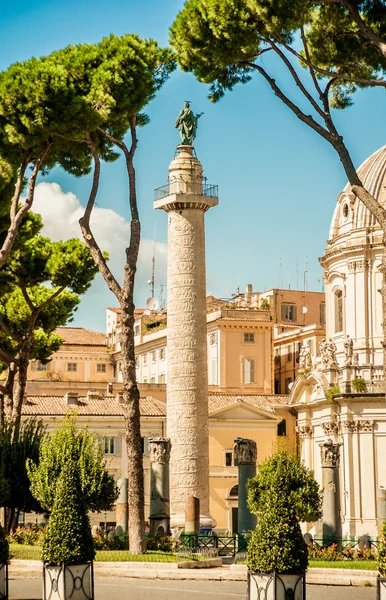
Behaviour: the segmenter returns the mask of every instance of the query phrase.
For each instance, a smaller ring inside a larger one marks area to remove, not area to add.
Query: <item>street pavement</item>
[[[225,581],[161,580],[152,580],[121,578],[110,578],[105,577],[95,579],[95,600],[149,600],[150,595],[157,592],[157,600],[168,600],[172,597],[188,597],[192,599],[217,600],[245,600],[246,594],[246,582]],[[376,600],[376,587],[369,587],[307,585],[307,600],[365,600]],[[40,577],[29,577],[11,577],[9,583],[9,600],[42,600],[42,581]]]

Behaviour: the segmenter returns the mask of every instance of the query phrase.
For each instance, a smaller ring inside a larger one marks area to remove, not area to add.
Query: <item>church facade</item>
[[[316,478],[324,490],[324,522],[312,526],[311,533],[318,535],[332,533],[343,537],[367,535],[377,537],[380,525],[386,518],[386,409],[383,374],[383,342],[381,296],[378,291],[381,286],[381,274],[379,268],[383,251],[382,231],[364,205],[356,198],[347,185],[338,198],[324,255],[320,261],[324,269],[326,300],[326,338],[320,341],[318,351],[291,387],[289,404],[297,413],[297,429],[300,455],[306,466],[314,470]],[[386,145],[368,158],[358,170],[364,185],[383,206],[386,201]]]

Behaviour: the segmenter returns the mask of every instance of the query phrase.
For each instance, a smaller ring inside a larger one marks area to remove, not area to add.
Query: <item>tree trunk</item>
[[[4,386],[5,390],[3,394],[2,410],[1,419],[1,424],[3,424],[5,419],[10,420],[12,419],[13,405],[13,398],[15,377],[17,372],[17,367],[13,361],[8,368],[7,380]]]
[[[143,460],[140,427],[140,394],[136,382],[134,340],[134,303],[129,299],[121,304],[122,313],[121,318],[121,359],[123,382],[123,392],[125,419],[125,435],[127,446],[129,523],[129,547],[131,552],[135,554],[143,554],[146,550],[144,527],[144,491]]]
[[[17,382],[16,391],[14,395],[12,413],[11,417],[17,427],[20,425],[22,410],[22,408],[27,381],[27,374],[29,362],[30,348],[29,348],[24,349],[20,355],[19,360],[18,380]]]

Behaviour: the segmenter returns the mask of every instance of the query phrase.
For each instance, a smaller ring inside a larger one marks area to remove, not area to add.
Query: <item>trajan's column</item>
[[[171,440],[170,480],[171,527],[184,527],[186,500],[192,495],[200,499],[200,525],[216,525],[209,513],[209,497],[207,367],[205,243],[204,214],[209,208],[218,204],[217,186],[203,185],[203,169],[195,154],[192,144],[195,138],[199,115],[194,115],[187,101],[178,117],[176,124],[180,131],[182,144],[177,147],[177,152],[169,167],[168,185],[156,191],[154,207],[168,212],[167,350],[167,437]]]

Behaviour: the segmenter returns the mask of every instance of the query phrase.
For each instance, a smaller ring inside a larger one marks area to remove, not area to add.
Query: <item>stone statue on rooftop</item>
[[[190,108],[190,102],[185,100],[184,107],[180,112],[176,121],[175,127],[179,128],[181,139],[181,145],[192,145],[195,138],[198,125],[198,120],[204,113],[197,114],[195,115]]]

